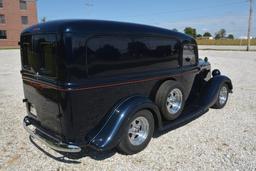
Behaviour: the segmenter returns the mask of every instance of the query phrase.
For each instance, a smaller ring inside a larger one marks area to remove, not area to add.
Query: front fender
[[[132,96],[122,101],[112,109],[112,110],[102,121],[99,125],[89,136],[91,140],[90,141],[88,145],[88,146],[100,151],[107,150],[109,150],[115,147],[120,141],[121,136],[129,120],[133,115],[135,113],[140,110],[145,109],[150,110],[153,114],[156,122],[156,118],[157,120],[158,127],[162,122],[161,121],[161,116],[157,106],[152,102],[149,98],[141,96]]]
[[[227,84],[229,88],[229,92],[232,92],[233,86],[231,81],[227,76],[221,75],[217,75],[213,77],[206,83],[206,84],[200,96],[201,96],[200,101],[200,105],[206,107],[204,108],[209,108],[213,106],[215,103],[217,99],[219,90],[224,83],[226,83]]]

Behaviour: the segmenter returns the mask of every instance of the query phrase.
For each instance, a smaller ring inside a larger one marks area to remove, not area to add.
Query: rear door
[[[21,37],[21,48],[22,70],[22,74],[25,98],[28,100],[28,113],[33,116],[41,123],[42,127],[54,132],[54,133],[61,134],[61,126],[59,117],[59,94],[57,90],[58,81],[57,80],[57,68],[56,61],[58,53],[57,48],[57,40],[55,34],[39,34],[37,35],[25,35]]]

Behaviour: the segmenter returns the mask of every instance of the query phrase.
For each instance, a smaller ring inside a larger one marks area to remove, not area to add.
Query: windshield
[[[56,39],[56,35],[54,34],[41,34],[39,35],[26,35],[21,37],[21,47],[22,65],[22,69],[28,71],[32,73],[36,73],[40,75],[51,77],[56,77],[56,56],[57,52]]]

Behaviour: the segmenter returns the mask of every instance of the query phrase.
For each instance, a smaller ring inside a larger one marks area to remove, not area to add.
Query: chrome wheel
[[[176,88],[172,90],[167,97],[166,106],[169,113],[174,115],[181,109],[182,105],[183,96],[181,90],[177,88]]]
[[[136,145],[136,146],[140,145],[147,139],[149,132],[149,124],[148,120],[144,117],[140,116],[140,117],[135,118],[130,124],[128,132],[128,136],[129,140],[130,141],[132,145]]]
[[[218,97],[219,103],[220,105],[224,105],[226,103],[228,96],[228,91],[226,86],[222,86],[219,93],[219,99]]]

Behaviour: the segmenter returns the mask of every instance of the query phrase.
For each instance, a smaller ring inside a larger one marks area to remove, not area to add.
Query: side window
[[[169,69],[179,67],[179,61],[178,63],[179,54],[179,50],[178,41],[174,39],[155,37],[145,37],[141,38],[135,38],[134,40],[134,44],[138,46],[134,48],[130,48],[135,52],[135,56],[142,57],[146,59],[147,61],[151,61],[152,65],[156,65],[154,66],[161,65],[161,67],[165,67]],[[137,50],[138,52],[135,51]]]
[[[131,39],[124,37],[123,37],[101,36],[103,37],[97,37],[90,39],[89,40],[87,44],[87,54],[88,74],[89,76],[96,75],[112,75],[114,74],[116,70],[124,70],[128,67],[131,67],[129,63],[127,63],[127,61],[130,57],[128,44],[129,45],[131,43]]]
[[[188,45],[184,45],[183,48],[183,66],[191,66],[196,64],[197,58],[196,60],[197,52],[196,45],[192,45],[186,44]]]
[[[87,53],[88,75],[93,76],[97,75],[100,76],[112,76],[116,75],[140,72],[146,72],[150,71],[175,68],[179,67],[179,50],[178,41],[167,38],[155,37],[145,37],[111,36],[103,36],[99,37],[95,37],[88,40],[87,45]]]

